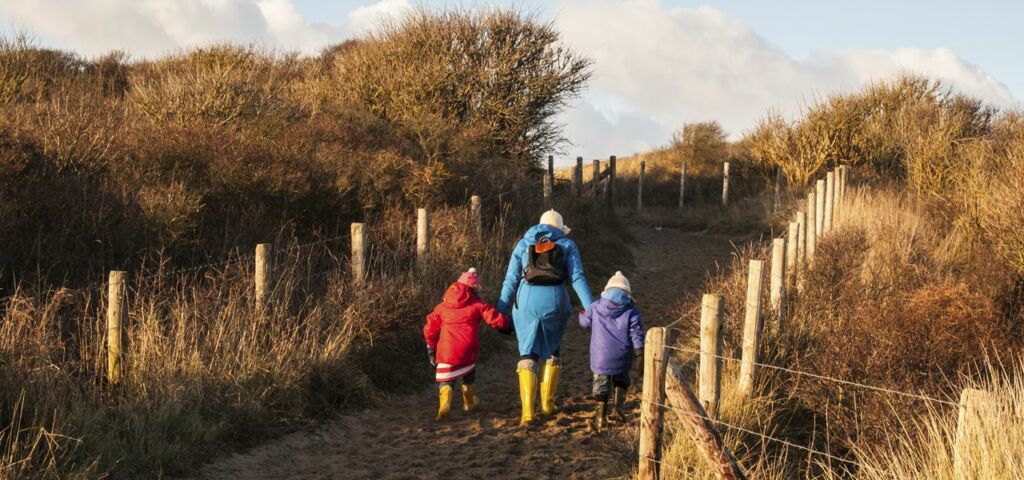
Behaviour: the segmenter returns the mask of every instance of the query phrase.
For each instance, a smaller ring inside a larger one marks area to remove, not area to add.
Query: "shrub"
[[[569,101],[579,94],[590,76],[590,61],[577,55],[558,43],[559,36],[553,26],[512,12],[497,10],[449,10],[439,13],[418,9],[400,23],[385,26],[337,57],[331,87],[340,103],[353,102],[407,130],[430,164],[460,156],[460,136],[467,135],[484,145],[487,153],[510,162],[514,168],[533,166],[543,152],[551,151],[562,142],[561,129],[553,118]]]

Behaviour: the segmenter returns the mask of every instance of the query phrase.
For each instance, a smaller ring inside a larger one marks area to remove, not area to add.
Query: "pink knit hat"
[[[472,288],[479,288],[480,286],[479,279],[475,268],[471,268],[466,272],[462,273],[457,282],[463,284]]]

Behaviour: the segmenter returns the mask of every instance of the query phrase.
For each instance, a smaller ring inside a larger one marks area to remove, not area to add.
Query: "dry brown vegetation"
[[[3,300],[0,320],[0,478],[123,478],[186,473],[214,451],[236,448],[309,423],[333,411],[369,402],[430,377],[428,369],[394,369],[393,364],[422,364],[417,332],[422,316],[457,271],[475,265],[492,285],[515,231],[537,216],[541,155],[561,141],[553,115],[584,87],[590,64],[562,46],[551,26],[512,12],[468,10],[413,14],[367,38],[329,48],[316,57],[301,57],[237,45],[209,46],[162,58],[134,62],[117,53],[96,59],[35,47],[25,39],[0,39],[0,229]],[[105,384],[104,277],[114,268],[130,271],[126,377],[117,387]],[[252,247],[268,240],[275,245],[274,291],[267,312],[253,312]],[[351,221],[365,221],[369,229],[369,284],[360,289],[349,284],[346,232]],[[411,274],[415,206],[433,206],[434,240],[429,273]],[[485,194],[486,237],[477,241],[467,220],[469,195]],[[588,232],[586,211],[562,204],[581,234]],[[175,268],[210,262],[216,265],[178,273]]]
[[[809,108],[806,115],[791,123],[772,115],[733,147],[754,164],[781,167],[792,187],[789,193],[796,201],[823,169],[839,163],[855,165],[855,184],[837,227],[819,241],[814,264],[802,275],[803,289],[790,297],[788,327],[776,336],[769,321],[765,363],[953,402],[965,386],[980,385],[993,393],[999,406],[976,431],[976,444],[967,462],[979,478],[1016,478],[1021,475],[1020,444],[1005,437],[1020,431],[1021,325],[1020,207],[1024,194],[1020,182],[1020,148],[1023,144],[1018,113],[997,111],[923,78],[905,77],[867,87],[864,91],[833,96]],[[762,371],[761,394],[748,405],[730,403],[735,385],[724,383],[723,421],[855,462],[847,465],[756,437],[726,436],[749,470],[761,478],[957,478],[952,453],[957,417],[955,406],[777,372]],[[725,353],[733,358],[739,356],[748,259],[769,259],[765,245],[741,249],[730,268],[712,276],[708,290],[725,296]],[[667,457],[710,479],[686,439],[675,440]],[[695,297],[680,307],[680,315],[690,315],[684,339],[696,338]],[[779,215],[767,217],[782,232],[798,204],[794,201]]]

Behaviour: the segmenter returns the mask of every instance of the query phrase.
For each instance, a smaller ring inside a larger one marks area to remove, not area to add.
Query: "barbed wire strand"
[[[718,425],[758,437],[762,439],[771,441],[812,454],[867,470],[895,477],[895,473],[860,464],[859,462],[843,458],[808,447],[797,444],[762,433],[727,423],[723,421],[711,418],[692,412],[668,405],[652,402],[656,406],[686,415],[703,419]]]
[[[890,394],[908,397],[920,400],[933,402],[950,406],[959,407],[958,403],[921,394],[901,391],[893,389],[860,383],[828,376],[811,373],[774,365],[754,362],[755,366],[766,368],[818,379]],[[709,354],[716,358],[734,362],[742,362],[739,358],[724,356],[694,348],[665,345],[666,348],[690,353],[701,354]]]

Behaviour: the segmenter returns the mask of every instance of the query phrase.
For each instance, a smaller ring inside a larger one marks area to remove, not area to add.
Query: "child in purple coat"
[[[625,397],[625,392],[630,384],[629,372],[634,358],[641,355],[644,344],[641,316],[631,297],[631,291],[628,279],[620,272],[616,272],[608,282],[599,300],[595,302],[580,315],[580,327],[592,329],[590,345],[590,363],[593,374],[593,393],[596,403],[595,428],[599,430],[604,427],[607,405],[612,388],[614,385],[614,397],[613,412],[620,413]]]

